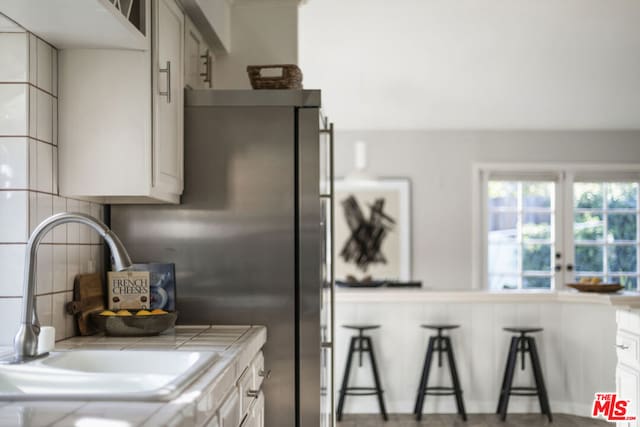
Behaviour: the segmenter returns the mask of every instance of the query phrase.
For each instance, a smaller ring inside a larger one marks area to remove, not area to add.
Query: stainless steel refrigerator
[[[115,205],[111,207],[110,222],[136,262],[174,262],[176,270],[178,324],[258,324],[267,326],[268,341],[265,347],[265,360],[272,377],[264,384],[266,403],[265,418],[267,427],[307,427],[333,424],[332,407],[332,284],[330,240],[332,145],[332,126],[320,118],[320,91],[248,91],[186,90],[185,95],[185,187],[180,205]]]

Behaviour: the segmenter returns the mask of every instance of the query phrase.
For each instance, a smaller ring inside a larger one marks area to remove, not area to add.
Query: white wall
[[[409,177],[412,182],[412,255],[413,277],[434,289],[469,289],[471,285],[471,225],[472,163],[483,162],[640,162],[640,131],[444,131],[338,131],[336,136],[335,159],[336,177],[344,176],[353,170],[353,143],[358,140],[367,141],[368,171],[380,177]]]
[[[304,73],[306,87],[323,88],[323,103],[341,129],[479,129],[565,129],[638,128],[640,123],[640,3],[636,0],[350,0],[311,0],[300,8],[300,63]]]
[[[270,1],[257,1],[239,0],[233,4],[231,14],[231,52],[227,55],[221,55],[216,58],[213,69],[213,88],[218,89],[247,89],[251,88],[246,69],[247,65],[278,64],[298,64],[298,2],[294,0]]]

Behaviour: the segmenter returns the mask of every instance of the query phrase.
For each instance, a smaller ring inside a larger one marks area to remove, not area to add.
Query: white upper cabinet
[[[181,194],[183,189],[183,114],[184,108],[183,95],[184,81],[183,77],[184,63],[183,51],[184,39],[184,16],[174,0],[158,0],[157,9],[154,14],[154,50],[156,54],[153,59],[154,93],[153,174],[153,187],[174,194]]]
[[[230,53],[231,49],[231,10],[234,0],[179,0],[183,7],[186,13],[197,28],[205,42],[212,48],[214,52],[223,54]]]
[[[148,35],[145,12],[148,7],[148,3],[157,0],[0,0],[0,12],[49,42],[58,49],[75,48],[116,48],[141,50],[148,49]]]
[[[198,30],[190,19],[186,16],[185,21],[185,68],[184,72],[185,80],[185,87],[192,89],[206,89],[212,87],[212,62],[215,58]]]
[[[178,203],[183,187],[183,158],[184,16],[174,0],[153,0],[146,11],[146,21],[152,24],[149,50],[144,51],[109,49],[63,49],[59,55],[59,184],[61,195],[110,203]]]

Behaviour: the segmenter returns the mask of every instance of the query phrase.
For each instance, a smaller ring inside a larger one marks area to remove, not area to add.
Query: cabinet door
[[[185,67],[184,71],[185,81],[185,86],[192,89],[201,89],[205,88],[203,77],[201,74],[204,70],[202,54],[206,50],[205,45],[200,34],[190,19],[185,18]]]
[[[153,147],[153,187],[156,192],[181,194],[183,189],[183,78],[184,16],[174,0],[159,0],[153,3],[155,7],[155,22],[153,59],[154,79],[154,124]]]
[[[617,394],[619,399],[629,400],[630,402],[627,415],[634,416],[638,416],[638,404],[640,397],[640,372],[634,369],[630,368],[623,364],[618,364],[616,371]],[[637,421],[624,421],[620,422],[617,422],[617,427],[635,427],[638,425]]]

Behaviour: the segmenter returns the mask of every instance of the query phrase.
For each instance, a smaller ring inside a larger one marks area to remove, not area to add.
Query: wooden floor
[[[412,415],[390,414],[388,422],[384,422],[379,415],[356,415],[344,414],[342,422],[337,423],[337,427],[415,427],[419,426],[432,427],[519,427],[540,426],[563,427],[605,427],[614,425],[604,421],[561,414],[554,414],[553,423],[549,424],[547,418],[538,414],[510,414],[504,423],[500,421],[496,415],[488,414],[470,414],[466,423],[461,420],[457,415],[424,415],[421,422],[415,421]]]

